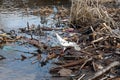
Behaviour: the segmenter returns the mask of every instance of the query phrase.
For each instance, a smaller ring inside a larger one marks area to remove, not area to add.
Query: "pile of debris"
[[[17,36],[15,32],[16,31],[11,31],[8,33],[1,32],[0,35],[0,40],[1,42],[5,41],[6,42],[9,40],[13,40],[15,41],[19,39],[23,40],[27,42],[32,45],[37,46],[38,50],[37,60],[41,62],[41,65],[44,65],[49,61],[53,59],[57,59],[51,63],[57,65],[50,69],[50,73],[54,76],[69,77],[73,80],[119,80],[120,72],[120,25],[119,27],[120,21],[119,23],[120,17],[120,10],[117,8],[108,8],[100,4],[103,4],[103,2],[94,0],[84,0],[86,1],[80,0],[72,0],[72,4],[70,17],[70,21],[65,22],[70,25],[74,28],[68,28],[70,27],[64,28],[60,28],[40,27],[38,24],[38,27],[30,27],[28,22],[26,28],[21,28],[20,31],[22,33],[26,33],[32,36],[31,37],[31,38]],[[60,42],[61,46],[56,46],[52,47],[43,43],[38,39],[34,39],[33,35],[40,36],[44,36],[48,35],[44,33],[45,31],[54,32],[59,32],[62,34],[56,34],[57,37],[59,42]],[[69,11],[64,8],[58,7],[59,10],[56,15],[56,19],[58,19],[58,16],[64,19],[65,16],[68,15]],[[54,13],[56,12],[52,10],[47,7],[46,7],[45,11],[41,9],[33,13],[42,12],[39,14],[46,16],[52,13],[56,14]],[[41,56],[41,55],[45,53],[43,52],[46,51],[47,55],[43,60]],[[60,36],[61,35],[65,36],[64,37],[64,38]],[[65,21],[64,20],[60,20],[63,21]],[[36,62],[31,62],[34,63]]]
[[[75,31],[79,33],[80,34],[77,39],[77,43],[80,45],[81,49],[81,50],[76,52],[76,51],[70,48],[65,52],[63,53],[65,54],[60,61],[60,62],[55,63],[60,66],[55,67],[50,70],[51,73],[57,72],[60,76],[69,76],[77,80],[82,80],[80,79],[87,80],[98,80],[96,79],[102,80],[106,79],[113,80],[117,80],[120,75],[119,71],[120,67],[120,61],[119,63],[120,55],[120,35],[119,16],[120,18],[119,11],[119,7],[117,8],[108,8],[103,5],[102,6],[103,2],[98,2],[95,0],[89,0],[85,1],[81,0],[72,0],[72,4],[70,18],[70,23],[69,23],[73,28],[78,29]],[[109,1],[112,3],[114,3],[114,1]],[[73,74],[77,72],[77,74],[73,75]],[[115,4],[117,3],[116,1]]]

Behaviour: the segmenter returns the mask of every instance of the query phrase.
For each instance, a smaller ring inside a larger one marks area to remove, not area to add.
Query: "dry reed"
[[[79,30],[79,32],[83,34],[84,33],[88,35],[86,36],[92,36],[92,42],[91,42],[94,46],[96,45],[94,43],[98,42],[102,42],[102,43],[108,40],[108,44],[109,42],[109,38],[110,40],[114,39],[118,39],[119,41],[120,37],[120,32],[119,34],[120,29],[119,27],[115,27],[115,23],[116,23],[111,16],[113,16],[107,12],[107,8],[100,3],[103,3],[97,0],[72,0],[72,3],[70,17],[70,22],[72,25],[73,26]],[[117,41],[116,42],[117,44]]]
[[[93,26],[94,25],[100,21],[104,22],[108,25],[110,26],[115,24],[114,23],[112,19],[108,13],[107,12],[106,8],[99,4],[100,1],[96,0],[72,0],[72,3],[70,17],[70,22],[76,26],[76,27],[80,28],[84,28],[89,26]]]

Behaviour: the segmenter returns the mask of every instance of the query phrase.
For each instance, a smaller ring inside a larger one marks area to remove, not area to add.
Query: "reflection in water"
[[[12,13],[10,14],[0,14],[1,15],[0,18],[0,22],[1,26],[3,26],[6,30],[6,28],[13,29],[22,27],[26,27],[26,23],[29,22],[30,25],[35,24],[37,25],[41,23],[38,22],[40,22],[39,17],[31,15],[29,17],[22,15],[18,13],[13,13],[15,14]],[[1,20],[1,18],[2,18],[2,19]]]

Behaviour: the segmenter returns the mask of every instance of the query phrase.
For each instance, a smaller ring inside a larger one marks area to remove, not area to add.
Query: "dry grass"
[[[79,28],[80,26],[80,28],[83,27],[81,28],[85,27],[92,26],[99,22],[100,21],[104,22],[109,26],[114,25],[114,21],[112,19],[109,15],[105,7],[99,4],[100,3],[103,1],[93,0],[72,0],[72,3],[70,17],[70,22]]]
[[[92,42],[91,42],[96,48],[95,43],[104,44],[106,44],[106,42],[109,44],[114,45],[112,44],[118,45],[120,42],[119,43],[120,37],[120,27],[115,26],[116,22],[117,21],[113,20],[113,15],[107,12],[107,8],[105,6],[101,5],[101,3],[105,3],[101,1],[101,2],[97,0],[72,0],[72,3],[70,17],[70,22],[74,28],[75,26],[79,31],[80,33],[85,34],[83,33],[87,34],[87,36],[92,36]],[[83,40],[87,39],[87,37],[84,37],[84,35],[80,38]],[[114,38],[117,41],[113,41]],[[109,41],[110,39],[111,41],[111,42]],[[90,37],[89,39],[91,40]],[[118,38],[118,42],[117,40]]]

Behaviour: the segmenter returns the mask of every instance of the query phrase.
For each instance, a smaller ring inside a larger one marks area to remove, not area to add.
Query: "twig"
[[[80,59],[80,60],[73,62],[63,65],[56,67],[53,68],[49,71],[52,72],[53,72],[62,68],[71,67],[71,66],[75,66],[79,64],[81,64],[86,60],[84,59]]]
[[[110,64],[105,68],[95,73],[93,77],[87,80],[96,80],[96,78],[100,76],[111,69],[112,68],[116,66],[120,65],[120,62],[116,61],[115,61]]]
[[[92,62],[93,70],[96,72],[97,71],[95,66],[95,62],[94,61]]]
[[[77,79],[80,80],[86,75],[84,74],[79,78]]]
[[[105,38],[101,37],[98,39],[91,42],[94,43],[95,43],[100,41],[104,39]]]
[[[35,64],[35,63],[39,62],[39,60],[35,60],[31,62],[31,64]]]
[[[92,57],[87,60],[85,61],[84,62],[80,68],[79,69],[78,73],[74,75],[77,76],[75,77],[79,76],[81,70],[87,63],[93,59]]]
[[[85,53],[86,54],[91,55],[93,54],[84,50],[80,50],[81,53]]]
[[[91,42],[92,44],[98,42],[102,40],[105,40],[110,37],[108,36],[104,37],[101,37]]]
[[[81,65],[80,70],[90,61],[92,60],[92,57],[90,58],[84,62],[82,66]]]
[[[110,32],[111,34],[112,32],[112,30],[110,26],[106,26],[108,25],[105,23],[102,24],[106,27],[106,30],[107,28]]]
[[[27,51],[15,50],[13,49],[13,51],[19,51],[17,52],[27,53],[29,54],[36,55],[32,52]]]

